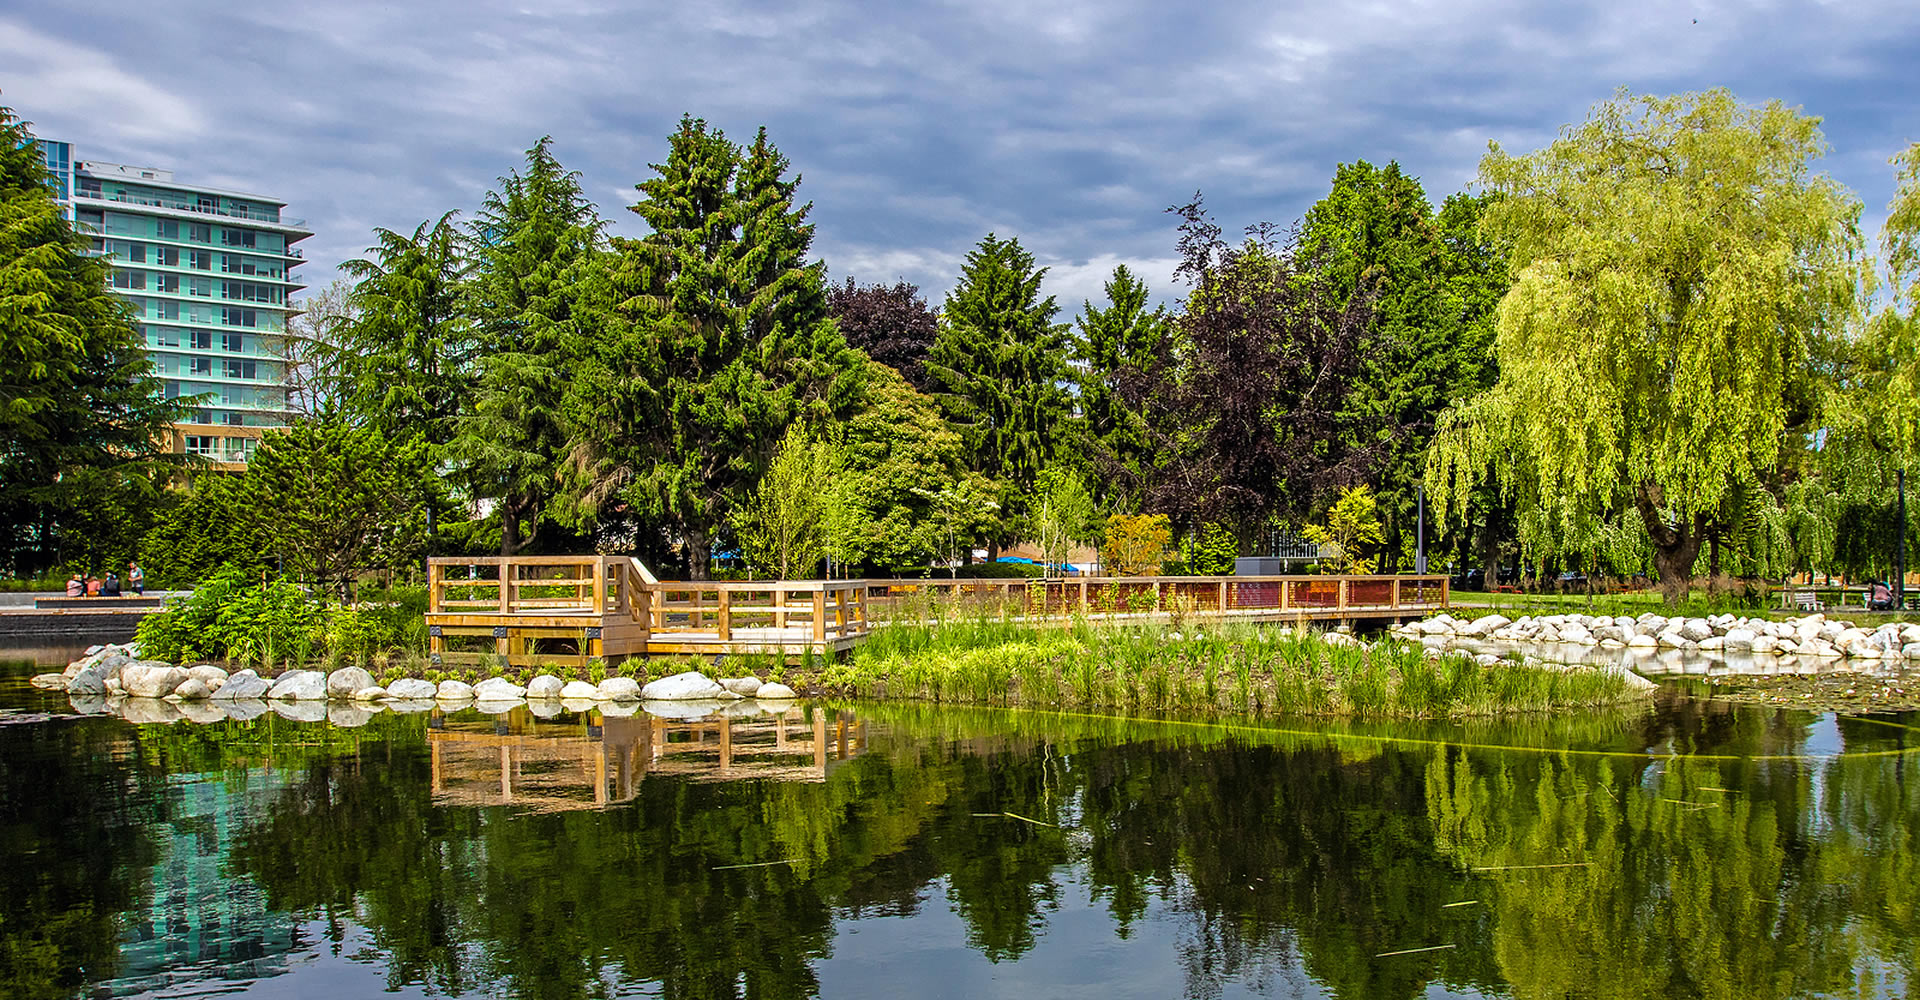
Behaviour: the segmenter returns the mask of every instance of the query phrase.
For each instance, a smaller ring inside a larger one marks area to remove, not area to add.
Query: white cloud
[[[5,89],[5,100],[25,118],[34,119],[34,108],[60,111],[63,118],[97,122],[137,141],[199,135],[206,122],[192,101],[167,91],[161,84],[127,71],[115,55],[34,30],[17,22],[0,20],[0,86]]]

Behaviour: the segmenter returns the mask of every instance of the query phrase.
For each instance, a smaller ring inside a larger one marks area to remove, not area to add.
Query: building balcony
[[[76,189],[73,193],[73,198],[89,201],[126,204],[264,223],[268,225],[305,231],[306,220],[285,217],[278,213],[234,211],[182,201],[170,201],[153,198],[144,198],[120,194],[110,196],[100,192]]]

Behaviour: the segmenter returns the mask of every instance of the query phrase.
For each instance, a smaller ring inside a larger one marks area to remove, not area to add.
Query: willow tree
[[[1533,523],[1559,525],[1558,546],[1631,515],[1644,528],[1667,600],[1682,598],[1713,519],[1736,488],[1777,483],[1777,473],[1806,451],[1815,425],[1824,357],[1853,310],[1860,274],[1857,200],[1810,165],[1826,148],[1816,119],[1778,103],[1743,106],[1725,89],[1666,98],[1618,94],[1543,150],[1517,157],[1494,144],[1480,166],[1480,185],[1496,197],[1486,210],[1483,232],[1511,250],[1512,287],[1497,308],[1495,349],[1500,375],[1493,388],[1447,414],[1436,437],[1426,472],[1442,514],[1492,471],[1534,516]]]

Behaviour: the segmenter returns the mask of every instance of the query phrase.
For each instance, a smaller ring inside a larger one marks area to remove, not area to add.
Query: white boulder
[[[392,699],[406,701],[429,700],[437,697],[437,687],[432,682],[418,678],[402,678],[396,680],[387,686],[387,696]]]
[[[757,698],[761,701],[778,700],[789,700],[797,697],[796,692],[790,687],[784,684],[775,682],[762,685],[757,694]]]
[[[129,696],[145,698],[162,698],[170,694],[190,677],[188,672],[182,668],[157,661],[137,661],[127,664],[121,671],[120,680]]]
[[[477,701],[505,701],[518,700],[526,694],[527,689],[503,677],[489,677],[473,687],[473,696]]]
[[[334,671],[326,677],[326,697],[335,700],[350,700],[358,690],[374,686],[376,682],[369,671],[357,666],[349,666]]]
[[[308,670],[293,670],[282,674],[268,691],[266,698],[277,701],[324,701],[327,696],[326,675],[318,671]]]
[[[271,687],[270,682],[260,676],[251,668],[238,671],[228,676],[227,680],[212,694],[216,700],[226,701],[251,700],[265,698]]]
[[[634,679],[626,677],[611,677],[604,680],[598,685],[595,695],[596,700],[620,702],[640,701],[641,695],[641,687]]]
[[[582,680],[575,680],[565,683],[560,692],[560,696],[567,700],[586,700],[590,701],[598,697],[599,691],[595,684]]]
[[[710,700],[722,698],[726,690],[699,671],[688,671],[650,682],[641,690],[640,695],[643,700],[679,701]]]
[[[441,681],[435,691],[435,697],[440,700],[453,701],[471,700],[474,696],[474,687],[462,681],[451,679]]]
[[[558,677],[550,674],[543,674],[532,679],[525,688],[525,697],[531,700],[540,699],[557,699],[561,697],[566,683]]]

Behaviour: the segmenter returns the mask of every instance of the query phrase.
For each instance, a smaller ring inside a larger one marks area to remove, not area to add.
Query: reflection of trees
[[[863,710],[878,739],[821,784],[644,782],[633,804],[604,811],[537,815],[432,807],[426,758],[408,745],[308,762],[234,854],[234,865],[264,885],[273,905],[367,926],[395,984],[427,982],[437,991],[576,998],[604,994],[606,979],[656,983],[667,998],[815,995],[814,963],[832,950],[835,917],[913,913],[936,881],[966,924],[969,944],[992,962],[1018,960],[1033,950],[1077,865],[1123,938],[1153,909],[1174,915],[1188,993],[1209,997],[1234,981],[1359,997],[1420,997],[1432,984],[1525,996],[1752,997],[1871,993],[1851,976],[1883,960],[1912,982],[1920,884],[1920,795],[1905,779],[1905,757],[1826,762],[1657,759],[1632,754],[1644,746],[1747,755],[1793,751],[1811,716],[1683,705],[1656,719],[1425,727],[1417,732],[1455,745],[1385,744],[1365,737],[1390,730],[1355,726],[1331,737],[1028,713],[893,706]],[[1511,753],[1467,744],[1616,745],[1623,756]],[[1886,749],[1905,734],[1845,725],[1849,748]],[[1473,873],[1476,868],[1561,862],[1586,867]],[[1380,952],[1445,944],[1454,949],[1385,959]],[[1013,812],[1060,828],[973,814]]]
[[[142,904],[156,855],[146,827],[163,819],[163,808],[140,774],[130,772],[121,760],[128,748],[113,727],[94,723],[64,722],[0,727],[0,870],[8,873],[5,892],[0,892],[0,995],[13,998],[66,997],[88,982],[112,976],[117,966],[120,931],[116,916]]]

